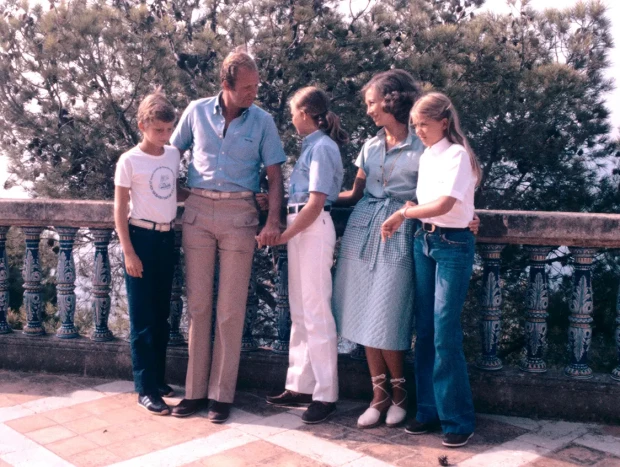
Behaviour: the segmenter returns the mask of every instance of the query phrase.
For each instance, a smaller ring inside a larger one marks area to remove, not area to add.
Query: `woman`
[[[421,93],[420,88],[409,73],[397,69],[381,73],[373,77],[362,90],[367,108],[367,113],[381,129],[376,136],[365,143],[356,162],[359,168],[352,190],[341,193],[338,199],[338,205],[355,205],[342,240],[335,277],[333,300],[333,308],[339,333],[346,339],[364,345],[373,385],[373,398],[370,406],[358,419],[358,428],[371,428],[379,425],[385,417],[387,426],[397,426],[406,418],[407,396],[404,374],[404,354],[411,346],[413,315],[413,266],[412,239],[414,224],[412,220],[404,222],[388,243],[381,243],[380,227],[387,218],[402,207],[406,201],[415,199],[419,159],[425,147],[409,129],[409,112]]]

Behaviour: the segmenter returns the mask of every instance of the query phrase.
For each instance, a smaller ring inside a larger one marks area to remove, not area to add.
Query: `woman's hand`
[[[135,252],[130,252],[132,253],[125,254],[125,267],[127,272],[129,276],[135,277],[142,278],[143,268],[142,262]]]
[[[255,196],[256,201],[261,211],[267,211],[269,208],[269,198],[268,193],[257,193]]]
[[[474,218],[473,219],[468,225],[469,228],[475,236],[477,234],[479,229],[480,223],[480,219],[477,214],[474,214]]]
[[[381,236],[383,241],[385,241],[389,238],[391,238],[394,233],[403,224],[404,218],[402,214],[402,210],[398,210],[393,214],[382,224],[381,229]]]

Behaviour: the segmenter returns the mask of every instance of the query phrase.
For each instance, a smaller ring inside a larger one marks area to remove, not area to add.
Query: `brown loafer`
[[[229,418],[230,414],[231,403],[222,403],[224,402],[213,401],[209,410],[208,415],[208,419],[213,423],[223,423]]]
[[[207,397],[202,399],[183,399],[177,406],[173,407],[171,411],[171,415],[177,417],[186,417],[192,415],[208,406],[208,401]]]

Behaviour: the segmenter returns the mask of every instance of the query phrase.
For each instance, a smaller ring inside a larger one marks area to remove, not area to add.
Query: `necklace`
[[[387,175],[387,179],[384,175],[384,170],[382,167],[382,171],[383,187],[385,188],[387,185],[391,177],[393,171],[396,165],[398,160],[402,153],[403,149],[404,146],[401,146]],[[385,167],[385,162],[384,165]]]

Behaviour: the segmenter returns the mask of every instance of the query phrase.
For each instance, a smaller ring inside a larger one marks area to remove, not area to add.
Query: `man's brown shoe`
[[[266,403],[276,406],[285,407],[296,407],[300,405],[308,405],[312,403],[312,395],[310,394],[298,393],[290,390],[286,390],[279,395],[273,396],[266,396]]]
[[[200,410],[205,409],[208,405],[208,401],[207,397],[202,399],[183,399],[177,406],[173,407],[172,406],[171,415],[177,417],[186,417],[194,414]]]
[[[231,403],[225,403],[216,401],[212,401],[212,403],[208,413],[208,419],[213,423],[223,423],[229,418],[230,414]]]

